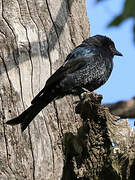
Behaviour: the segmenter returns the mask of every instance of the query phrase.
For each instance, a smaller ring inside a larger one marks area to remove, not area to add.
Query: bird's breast
[[[105,83],[108,79],[109,78],[112,71],[113,65],[112,61],[104,61],[100,62],[102,61],[98,61],[96,62],[92,63],[94,64],[89,63],[83,68],[79,71],[74,74],[74,78],[75,84],[82,86],[89,86],[89,90],[92,91],[96,89]]]

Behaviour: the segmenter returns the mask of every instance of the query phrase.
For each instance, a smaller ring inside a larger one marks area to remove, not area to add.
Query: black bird
[[[31,106],[23,112],[17,117],[13,119],[6,122],[6,124],[12,125],[21,124],[21,130],[24,131],[36,115],[45,107],[52,101],[55,99],[64,97],[66,95],[79,95],[87,90],[88,91],[92,91],[98,88],[105,83],[108,79],[112,71],[113,67],[113,59],[114,55],[119,56],[123,56],[120,52],[116,50],[114,42],[109,38],[105,36],[100,35],[96,35],[85,40],[70,53],[67,57],[64,64],[48,79],[44,87],[31,102]]]

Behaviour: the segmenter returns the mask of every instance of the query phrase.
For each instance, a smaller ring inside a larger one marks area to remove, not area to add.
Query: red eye
[[[113,49],[111,45],[110,44],[109,48],[112,52],[112,48]]]

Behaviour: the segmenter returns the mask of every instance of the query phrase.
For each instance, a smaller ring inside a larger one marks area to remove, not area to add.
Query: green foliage
[[[114,26],[118,26],[126,20],[130,18],[131,19],[133,19],[133,28],[134,40],[135,42],[135,0],[125,0],[125,1],[122,12],[117,16],[109,23],[108,27]],[[103,0],[95,0],[98,2],[105,1]]]
[[[114,19],[109,25],[110,26],[118,26],[119,25],[127,19],[129,18],[133,18],[135,21],[135,0],[126,0],[124,6],[124,7],[121,14],[119,15],[115,18]]]

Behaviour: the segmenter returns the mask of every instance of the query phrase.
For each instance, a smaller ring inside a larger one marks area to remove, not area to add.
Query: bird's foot
[[[82,87],[83,88],[81,88],[84,92],[79,95],[80,100],[83,100],[84,98],[84,94],[89,93],[91,92],[87,89]]]
[[[82,90],[85,92],[91,92],[87,89],[82,87]]]

